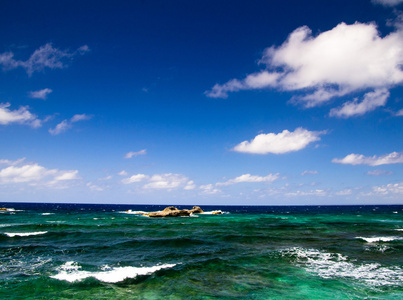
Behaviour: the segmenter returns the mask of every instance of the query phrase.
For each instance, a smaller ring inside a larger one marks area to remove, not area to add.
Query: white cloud
[[[299,191],[287,193],[284,195],[289,196],[321,196],[319,197],[327,196],[327,192],[323,190],[318,189],[316,190],[306,191],[306,192],[298,190]]]
[[[310,175],[314,175],[319,173],[318,171],[312,170],[305,170],[307,171],[303,171],[301,174],[301,176]]]
[[[195,186],[194,181],[188,181],[185,187],[183,188],[186,190],[192,190],[196,188],[196,184]]]
[[[36,115],[33,114],[28,111],[28,107],[24,106],[22,106],[17,110],[11,110],[7,107],[10,107],[10,103],[0,103],[0,125],[6,125],[14,123],[28,125],[34,128],[39,128],[42,124],[41,120],[38,119]]]
[[[375,110],[377,108],[385,105],[390,94],[387,89],[381,89],[369,92],[364,95],[364,98],[360,103],[357,98],[350,102],[346,102],[339,108],[332,108],[329,115],[335,117],[339,117],[346,118],[354,116],[358,116],[363,115],[368,112]]]
[[[202,185],[198,188],[201,189],[203,194],[216,194],[221,192],[221,190],[216,188],[211,184],[207,184],[209,185]]]
[[[357,165],[363,165],[376,166],[388,164],[392,164],[403,163],[403,152],[392,152],[392,153],[379,156],[374,155],[374,156],[367,157],[361,154],[356,154],[352,153],[341,159],[336,158],[331,161],[334,163],[346,164]]]
[[[137,174],[127,178],[124,178],[121,182],[124,184],[129,184],[143,182],[145,183],[142,188],[145,189],[164,189],[169,190],[173,189],[182,188],[186,190],[190,190],[196,187],[193,181],[189,180],[186,176],[180,174],[166,173],[164,174],[155,174],[151,176],[143,174]]]
[[[0,170],[0,184],[21,183],[28,183],[32,185],[41,185],[56,186],[58,183],[67,181],[80,179],[77,170],[68,170],[48,169],[44,167],[37,164],[27,164],[19,167],[13,165],[6,168]]]
[[[143,186],[143,188],[148,189],[171,189],[178,188],[187,184],[189,180],[188,178],[180,174],[176,174],[168,173],[166,174],[158,174],[154,175],[149,179],[149,183]]]
[[[59,123],[59,125],[58,123],[54,129],[50,129],[48,130],[51,135],[57,135],[62,133],[66,131],[71,128],[73,123],[81,121],[88,120],[92,118],[93,117],[85,114],[76,114],[69,120],[66,119]]]
[[[58,181],[71,180],[80,179],[80,177],[78,175],[78,170],[73,170],[71,171],[60,171],[58,176],[55,177],[55,180]]]
[[[137,174],[127,178],[123,179],[122,182],[122,183],[127,184],[135,183],[136,182],[140,182],[145,180],[149,178],[149,176],[142,174]]]
[[[386,6],[396,6],[402,3],[403,3],[403,0],[372,0],[372,2],[376,4],[380,4]]]
[[[289,152],[294,151],[298,151],[303,149],[309,144],[316,141],[320,140],[320,135],[325,133],[325,131],[318,132],[316,131],[309,131],[305,129],[301,128],[297,128],[293,133],[287,130],[277,134],[273,133],[263,134],[258,135],[254,139],[250,141],[246,141],[242,142],[233,148],[234,151],[247,153],[262,154],[272,153],[276,154],[280,154]]]
[[[86,185],[90,190],[95,191],[104,191],[105,189],[106,188],[93,184],[92,182],[88,182]]]
[[[86,120],[90,120],[92,117],[92,116],[85,114],[77,114],[73,116],[70,120],[71,123],[73,123]]]
[[[46,88],[38,91],[33,91],[29,92],[29,97],[37,99],[41,99],[45,100],[49,94],[53,92],[52,89]]]
[[[393,172],[384,170],[376,169],[378,170],[368,171],[367,173],[368,175],[375,176],[389,175],[393,174]]]
[[[403,116],[403,109],[400,109],[396,114],[396,116]]]
[[[14,55],[12,52],[8,52],[0,54],[0,63],[5,71],[14,69],[20,67],[24,68],[30,77],[34,72],[38,71],[42,71],[47,68],[52,69],[61,69],[67,67],[67,63],[72,60],[75,56],[84,54],[90,50],[86,45],[79,48],[75,52],[70,52],[67,50],[62,50],[53,47],[52,43],[48,43],[38,48],[40,49],[35,50],[28,60],[24,61],[14,59]]]
[[[222,183],[218,183],[215,185],[220,186],[224,186],[229,185],[246,182],[250,183],[261,182],[270,183],[278,179],[279,178],[279,174],[271,174],[271,173],[266,176],[257,176],[249,174],[245,174],[235,178]]]
[[[72,127],[71,123],[67,120],[63,120],[63,121],[56,125],[57,126],[53,129],[50,129],[48,130],[51,135],[57,135],[66,131]]]
[[[352,195],[352,190],[350,189],[344,189],[346,190],[342,190],[335,193],[336,195],[341,196],[345,196]]]
[[[123,170],[119,172],[118,175],[122,176],[126,176],[129,174],[124,170]]]
[[[401,183],[389,184],[381,186],[377,186],[373,187],[373,191],[378,194],[387,195],[394,194],[403,195],[403,182],[399,182]]]
[[[129,159],[133,157],[133,156],[137,157],[135,156],[141,155],[145,155],[147,154],[147,150],[146,149],[142,149],[142,150],[135,152],[128,152],[124,157],[124,158]]]
[[[0,159],[0,164],[5,164],[10,166],[14,166],[19,164],[25,160],[26,159],[25,157],[20,159],[19,159],[15,161],[11,161],[7,159]]]
[[[350,25],[341,23],[332,29],[313,36],[311,30],[306,26],[301,27],[292,32],[286,41],[279,47],[273,46],[265,50],[260,63],[266,64],[266,69],[249,75],[243,80],[233,79],[222,85],[217,84],[205,94],[210,97],[227,97],[228,93],[248,89],[275,88],[288,91],[301,91],[302,95],[293,99],[309,107],[316,106],[334,97],[340,97],[350,93],[370,89],[374,90],[387,89],[403,82],[403,72],[401,68],[403,61],[403,33],[400,28],[402,26],[397,26],[397,30],[381,38],[374,23],[365,24],[356,22]]]

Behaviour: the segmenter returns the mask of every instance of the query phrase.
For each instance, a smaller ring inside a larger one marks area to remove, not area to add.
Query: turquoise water
[[[6,207],[11,210],[0,213],[0,299],[7,299],[260,299],[403,299],[403,206],[287,207],[202,207],[205,211],[220,210],[226,213],[219,215],[204,214],[190,217],[153,219],[139,215],[134,212],[160,210],[161,206],[84,205],[1,203],[0,207]]]

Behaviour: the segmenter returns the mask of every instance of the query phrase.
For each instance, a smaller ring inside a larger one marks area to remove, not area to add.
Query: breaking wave
[[[399,266],[390,267],[386,267],[376,263],[359,264],[345,256],[338,253],[330,253],[314,249],[308,249],[297,247],[295,247],[281,251],[282,256],[289,256],[295,260],[297,264],[302,266],[309,272],[326,279],[335,278],[344,278],[355,279],[373,286],[395,285],[399,286],[403,286],[403,271]]]
[[[58,268],[59,273],[50,277],[59,280],[64,280],[70,282],[74,282],[83,280],[90,277],[96,278],[97,280],[109,283],[115,283],[120,282],[128,278],[134,278],[138,276],[145,275],[149,275],[153,273],[162,269],[171,268],[177,264],[168,264],[158,265],[150,267],[118,267],[112,268],[106,265],[102,267],[100,271],[96,272],[92,272],[83,270],[76,262],[71,261],[66,263]]]

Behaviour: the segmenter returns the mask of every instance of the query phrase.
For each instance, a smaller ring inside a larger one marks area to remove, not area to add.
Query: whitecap
[[[46,215],[53,215],[55,213],[44,213],[40,214],[45,216]]]
[[[361,239],[366,241],[367,243],[384,242],[389,242],[395,240],[402,240],[403,238],[395,237],[356,237],[357,239]]]
[[[136,211],[128,210],[126,211],[119,211],[119,213],[132,214],[141,215],[146,213],[148,212],[142,211]]]
[[[42,231],[40,232],[34,232],[18,233],[9,233],[5,232],[4,234],[10,237],[14,237],[17,236],[22,237],[38,235],[46,234],[49,231]]]
[[[229,214],[229,212],[224,212],[220,210],[216,210],[214,211],[206,211],[202,213],[199,214],[203,214],[210,215],[217,214]]]
[[[385,267],[377,263],[359,264],[345,256],[338,253],[329,253],[315,249],[306,249],[298,247],[284,250],[280,253],[284,256],[290,256],[296,259],[296,263],[304,267],[309,272],[326,279],[338,277],[358,280],[372,286],[395,285],[402,286],[403,280],[403,269],[397,266]]]
[[[150,267],[120,267],[112,268],[107,265],[100,267],[101,271],[97,272],[84,271],[76,262],[70,261],[58,268],[59,273],[50,277],[59,280],[64,280],[70,282],[74,282],[83,280],[90,277],[96,278],[97,280],[110,283],[114,283],[122,281],[128,278],[134,278],[140,275],[149,275],[159,270],[167,268],[171,268],[175,266],[175,264],[168,264],[158,265]]]
[[[403,229],[394,229],[397,231],[403,231]]]

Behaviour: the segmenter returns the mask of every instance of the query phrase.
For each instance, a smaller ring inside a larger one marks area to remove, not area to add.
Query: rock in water
[[[150,217],[157,217],[155,218],[162,217],[176,217],[189,216],[192,214],[199,213],[203,213],[203,211],[200,207],[196,206],[195,206],[190,210],[186,209],[180,210],[176,207],[170,206],[171,207],[167,207],[162,211],[147,213],[143,214]]]
[[[193,214],[198,213],[204,213],[204,211],[198,206],[193,206],[192,210],[191,211]]]

